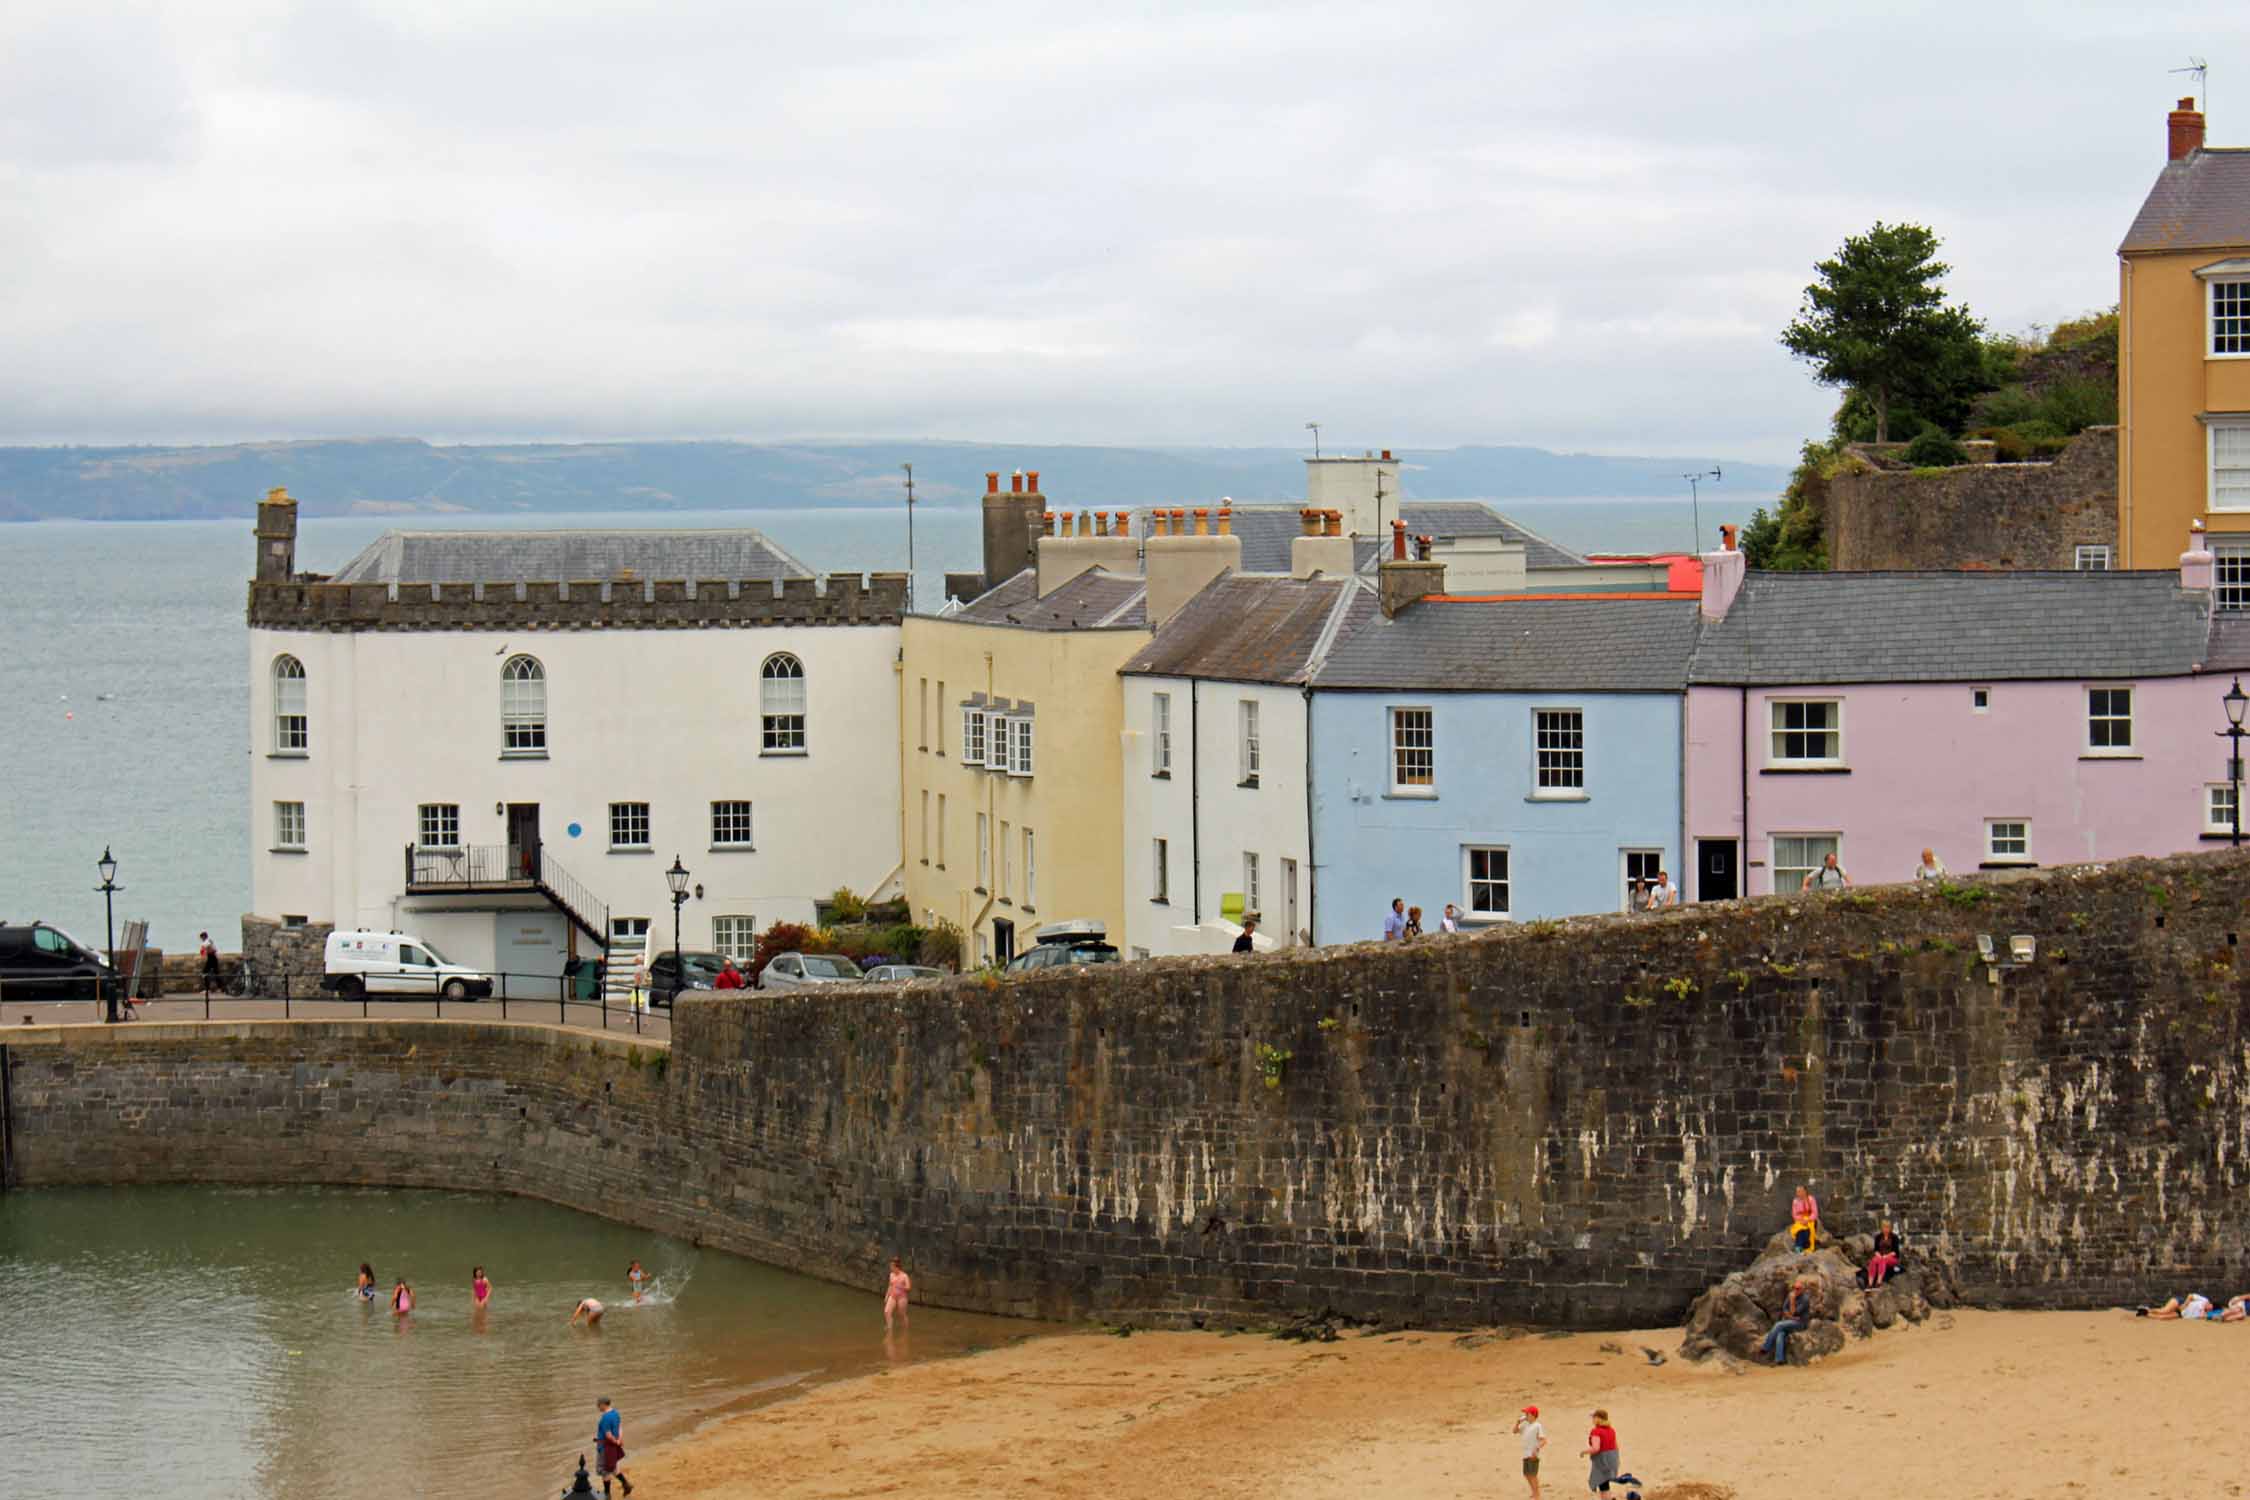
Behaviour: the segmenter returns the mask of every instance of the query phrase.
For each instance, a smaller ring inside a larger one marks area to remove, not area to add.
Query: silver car
[[[771,959],[760,974],[757,987],[761,990],[786,990],[865,982],[865,978],[856,964],[849,959],[836,955],[786,952]]]
[[[947,977],[947,971],[936,967],[904,963],[880,965],[868,971],[865,976],[866,981],[880,983],[906,983]]]

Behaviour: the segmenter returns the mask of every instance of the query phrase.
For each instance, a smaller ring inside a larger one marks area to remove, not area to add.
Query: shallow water
[[[590,1442],[596,1398],[609,1395],[623,1412],[628,1450],[641,1450],[714,1414],[895,1361],[959,1353],[1044,1331],[1044,1325],[918,1308],[909,1337],[885,1344],[878,1294],[830,1285],[541,1203],[471,1194],[386,1190],[150,1187],[0,1193],[0,1421],[16,1482],[71,1498],[249,1495],[274,1500],[366,1500],[404,1495],[495,1497],[557,1495]],[[359,1262],[372,1261],[387,1300],[364,1305],[349,1292]],[[568,1326],[572,1306],[592,1294],[609,1308],[598,1331]],[[489,1311],[473,1314],[467,1282],[481,1263],[495,1286]],[[654,1279],[646,1303],[634,1305],[623,1273],[637,1256]],[[393,1318],[386,1296],[402,1275],[417,1293],[413,1315]]]

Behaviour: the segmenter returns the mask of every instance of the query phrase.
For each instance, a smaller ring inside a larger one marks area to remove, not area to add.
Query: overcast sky
[[[482,438],[923,436],[1006,441],[1292,445],[1316,418],[1334,444],[1516,443],[1604,452],[1787,458],[1834,404],[1774,343],[1817,259],[1877,218],[1926,221],[1945,238],[1954,291],[1999,330],[2052,321],[2115,301],[2115,246],[2164,157],[2164,118],[2190,54],[2213,64],[2214,144],[2249,143],[2250,5],[1708,5],[851,3],[792,5],[393,0],[326,4],[12,0],[0,9],[0,442],[225,441],[334,434]]]

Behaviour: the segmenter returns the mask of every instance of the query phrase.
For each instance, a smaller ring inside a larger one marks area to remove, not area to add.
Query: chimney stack
[[[1703,556],[1700,614],[1704,620],[1717,621],[1725,618],[1744,580],[1747,560],[1736,546],[1736,527],[1721,526],[1722,542],[1720,550]]]
[[[256,539],[255,577],[258,582],[287,582],[295,575],[294,550],[297,531],[297,502],[281,487],[275,487],[258,503],[254,531]]]
[[[2188,546],[2180,560],[2181,586],[2186,589],[2210,591],[2215,585],[2215,557],[2207,548],[2204,522],[2199,518],[2192,522]]]
[[[1424,559],[1409,560],[1404,555],[1406,532],[1400,522],[1395,537],[1394,557],[1381,563],[1377,570],[1377,591],[1379,608],[1386,619],[1393,618],[1426,596],[1445,592],[1446,565],[1443,561]]]
[[[982,508],[983,590],[989,589],[1037,563],[1037,543],[1044,528],[1045,502],[1035,485],[1027,492],[1022,470],[1014,473],[1010,490],[1001,492],[998,471],[986,471],[987,489]],[[1067,532],[1070,524],[1068,512],[1062,515],[1062,529]]]
[[[2167,123],[2169,160],[2181,160],[2204,147],[2205,135],[2205,115],[2195,107],[2196,101],[2192,96],[2179,99],[2177,108],[2169,113]]]

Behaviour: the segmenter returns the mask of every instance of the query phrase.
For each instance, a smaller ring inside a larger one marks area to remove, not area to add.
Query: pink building
[[[2240,785],[2228,776],[2224,697],[2234,673],[2250,666],[2250,615],[2212,611],[2212,559],[2197,535],[2178,572],[1745,573],[1741,553],[1728,549],[1705,557],[1702,636],[1689,669],[1685,721],[1685,829],[1693,862],[1685,893],[1696,900],[1795,891],[1831,852],[1856,884],[1911,880],[1927,847],[1953,874],[2194,850],[2230,836]]]

